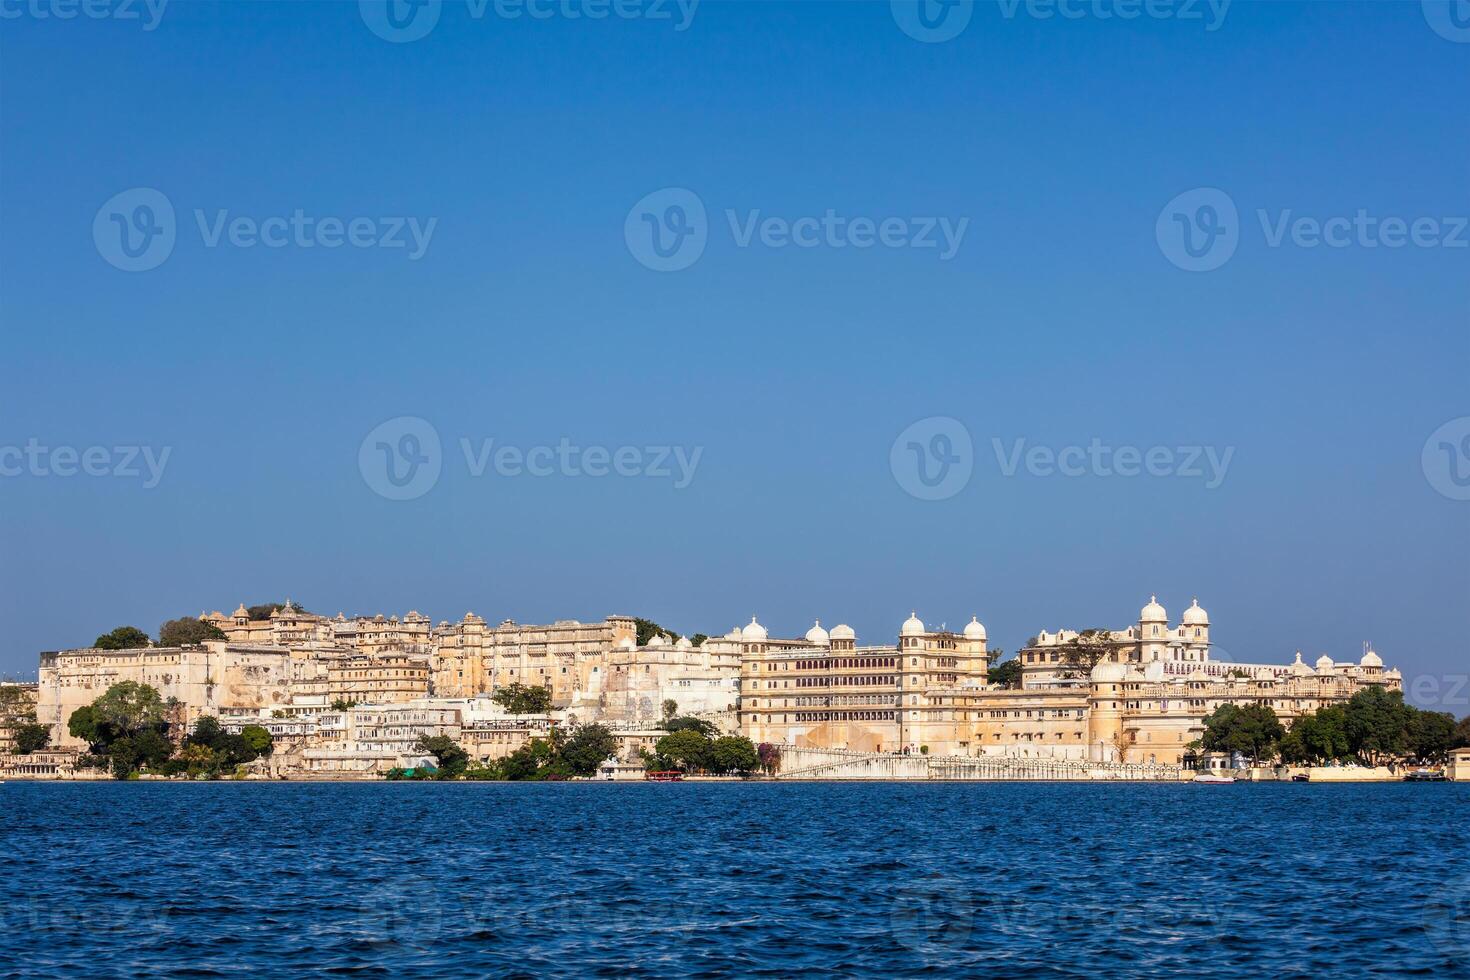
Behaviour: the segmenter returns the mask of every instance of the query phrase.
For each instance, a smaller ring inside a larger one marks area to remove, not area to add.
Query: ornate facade
[[[1294,664],[1278,665],[1212,661],[1208,616],[1196,601],[1173,628],[1155,597],[1142,609],[1137,626],[1108,631],[1102,661],[1082,668],[1066,662],[1067,647],[1077,631],[1042,632],[1018,654],[1022,669],[1022,687],[1012,690],[987,684],[986,629],[975,620],[961,633],[931,632],[913,615],[902,625],[897,646],[857,647],[848,628],[813,629],[804,640],[771,640],[755,621],[743,631],[740,723],[750,739],[816,748],[1166,765],[1179,765],[1203,731],[1203,719],[1225,703],[1269,705],[1287,723],[1302,714],[1345,701],[1367,684],[1402,689],[1402,678],[1369,649],[1357,663],[1337,664],[1325,655],[1309,668],[1298,655]]]

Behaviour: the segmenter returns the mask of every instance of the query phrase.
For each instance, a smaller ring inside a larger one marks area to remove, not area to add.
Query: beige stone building
[[[213,641],[197,646],[144,648],[121,650],[83,649],[41,653],[37,705],[37,720],[51,727],[53,747],[81,748],[84,744],[69,734],[66,724],[73,712],[104,694],[114,684],[129,680],[154,687],[165,701],[176,704],[175,724],[186,728],[202,715],[218,715],[225,706],[262,707],[289,699],[292,657],[286,648],[259,647]]]
[[[14,739],[15,729],[22,725],[35,722],[39,690],[38,685],[8,682],[0,682],[0,755],[13,751],[15,743]]]
[[[673,640],[662,634],[654,635],[645,646],[636,646],[632,637],[623,636],[611,650],[583,654],[581,668],[586,680],[568,707],[569,722],[600,722],[615,726],[652,726],[662,718],[664,702],[674,701],[678,714],[708,719],[723,728],[733,729],[738,701],[742,647],[737,628],[731,636],[705,639],[697,647],[687,637]]]
[[[378,704],[412,701],[428,697],[431,672],[430,659],[426,654],[387,653],[373,655],[335,652],[294,657],[295,670],[290,687],[291,702],[311,705],[341,701]]]
[[[772,639],[755,619],[741,630],[742,657],[739,717],[741,729],[752,741],[840,748],[874,752],[919,752],[931,748],[968,748],[973,740],[950,696],[954,691],[983,689],[989,668],[985,628],[975,618],[962,632],[930,631],[913,615],[902,625],[897,646],[858,646],[853,629],[840,623],[829,632],[817,624],[800,640]]]
[[[590,685],[594,668],[600,666],[605,656],[621,644],[636,642],[636,625],[632,617],[612,616],[599,623],[582,623],[575,620],[559,621],[550,625],[521,625],[507,619],[493,628],[473,613],[469,613],[457,624],[441,623],[434,633],[435,661],[432,685],[436,695],[447,697],[473,697],[514,683],[551,688],[555,708],[566,708]]]
[[[1195,602],[1178,627],[1170,628],[1163,607],[1151,599],[1136,626],[1110,632],[1112,650],[1083,677],[1071,676],[1064,659],[1065,645],[1077,632],[1042,633],[1020,653],[1023,686],[1013,690],[988,685],[984,627],[973,621],[962,634],[928,632],[915,616],[901,626],[898,646],[857,647],[844,626],[826,636],[817,628],[804,640],[771,640],[756,622],[743,631],[746,654],[742,664],[740,727],[750,739],[817,748],[1165,765],[1179,765],[1203,730],[1203,719],[1225,703],[1269,705],[1287,723],[1302,714],[1345,701],[1368,684],[1402,690],[1402,678],[1369,649],[1357,663],[1337,664],[1325,655],[1309,668],[1300,657],[1287,666],[1212,661],[1207,613]]]

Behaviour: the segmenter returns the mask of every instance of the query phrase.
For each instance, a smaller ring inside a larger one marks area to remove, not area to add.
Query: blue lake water
[[[1046,976],[1349,976],[1367,973],[1470,976],[1470,784],[1187,786],[1083,784],[27,784],[0,785],[0,976],[277,976],[322,971],[388,976]]]

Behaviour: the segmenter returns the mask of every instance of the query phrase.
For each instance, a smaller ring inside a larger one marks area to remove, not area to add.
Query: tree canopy
[[[552,705],[552,691],[546,686],[528,686],[517,682],[498,688],[491,696],[491,700],[505,708],[510,714],[544,714],[550,712]]]
[[[274,612],[287,608],[284,602],[274,602],[248,606],[246,612],[251,621],[262,621],[269,620]],[[297,603],[292,602],[291,606],[296,611],[308,615],[310,614]]]
[[[1407,752],[1409,745],[1409,733],[1416,710],[1404,702],[1402,692],[1390,691],[1378,686],[1370,686],[1355,693],[1346,706],[1346,730],[1350,751],[1364,764],[1372,766],[1379,765]]]
[[[987,679],[988,683],[1005,688],[1020,688],[1022,679],[1022,665],[1018,656],[1012,658],[989,668]],[[997,658],[1004,656],[1003,651],[993,651]]]
[[[159,692],[153,687],[131,681],[124,681],[113,685],[91,705],[95,722],[99,727],[105,725],[121,736],[130,736],[165,723],[165,707]]]
[[[1109,630],[1105,629],[1091,628],[1082,631],[1076,636],[1061,645],[1058,677],[1073,679],[1089,679],[1094,668],[1116,650]]]
[[[646,646],[654,636],[661,633],[668,636],[671,640],[676,641],[682,637],[679,633],[665,628],[653,621],[641,618],[635,618],[636,634],[636,641],[638,646]]]
[[[617,754],[617,741],[609,729],[599,723],[577,727],[561,747],[560,755],[574,775],[586,776],[594,774],[603,761]]]
[[[47,748],[50,743],[50,730],[47,726],[36,723],[25,723],[16,728],[13,735],[15,745],[15,749],[18,754],[25,755]]]
[[[169,647],[199,644],[206,640],[224,640],[227,636],[216,625],[194,617],[184,617],[166,622],[159,629],[159,645]]]
[[[119,626],[111,631],[98,637],[93,645],[95,649],[112,650],[143,648],[148,647],[151,643],[150,637],[144,632],[133,626]]]
[[[1204,719],[1205,729],[1201,744],[1206,751],[1238,753],[1251,759],[1253,763],[1273,757],[1285,731],[1273,709],[1263,704],[1251,704],[1242,706],[1226,703]]]
[[[1322,764],[1347,756],[1350,751],[1347,735],[1346,712],[1342,706],[1332,706],[1298,717],[1281,740],[1280,751],[1282,761],[1287,763]]]
[[[436,779],[454,779],[464,774],[469,762],[469,755],[452,737],[442,736],[421,736],[417,744],[419,751],[432,755],[435,759],[437,770]]]

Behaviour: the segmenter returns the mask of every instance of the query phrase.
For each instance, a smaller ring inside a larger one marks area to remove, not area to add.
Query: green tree
[[[166,647],[173,647],[199,644],[206,640],[226,640],[226,634],[213,624],[194,617],[184,617],[166,622],[160,627],[159,644]]]
[[[617,754],[617,742],[611,731],[603,725],[593,724],[578,727],[565,742],[560,751],[560,757],[574,775],[585,776],[594,774],[603,761]]]
[[[665,724],[677,716],[678,710],[678,702],[672,699],[663,700],[662,707],[662,717]]]
[[[1458,721],[1455,731],[1455,748],[1470,747],[1470,715]]]
[[[95,709],[92,705],[85,705],[73,711],[68,720],[68,731],[71,736],[87,742],[92,753],[101,753],[109,740],[98,722]]]
[[[270,755],[273,750],[273,737],[267,729],[258,725],[248,725],[243,727],[241,734],[258,758]]]
[[[151,686],[131,681],[124,681],[113,685],[101,696],[92,703],[94,718],[100,731],[103,724],[121,736],[132,736],[145,729],[165,724],[164,704],[157,690]]]
[[[670,733],[693,731],[708,739],[712,739],[717,736],[719,731],[717,726],[711,722],[688,716],[669,718],[660,725],[666,731]]]
[[[655,757],[661,761],[665,760],[687,770],[709,768],[712,741],[699,731],[686,729],[674,732],[659,739],[655,745]]]
[[[745,776],[761,766],[761,759],[755,747],[748,738],[737,736],[724,736],[714,740],[709,753],[713,771],[720,773],[738,773]]]
[[[143,648],[148,647],[151,641],[148,635],[135,627],[131,626],[120,626],[109,632],[98,637],[94,643],[94,648],[108,650]]]
[[[356,706],[359,702],[355,700],[351,700],[339,697],[333,700],[330,706],[331,710],[339,712],[345,712]]]
[[[183,745],[201,745],[212,750],[221,747],[226,733],[225,733],[217,718],[205,715],[198,718],[190,734],[185,737]]]
[[[696,633],[690,637],[690,641],[693,646],[698,647],[708,639],[708,634]]]
[[[1058,676],[1062,678],[1088,680],[1096,665],[1115,653],[1115,645],[1112,641],[1110,630],[1093,628],[1084,630],[1061,646]]]
[[[1407,737],[1407,752],[1422,762],[1444,763],[1456,742],[1456,723],[1453,714],[1418,710],[1413,710]]]
[[[1371,766],[1381,765],[1407,751],[1414,709],[1404,703],[1402,692],[1390,691],[1376,685],[1364,688],[1353,695],[1346,706],[1346,732],[1351,752],[1362,762]]]
[[[552,693],[548,687],[540,686],[527,686],[517,682],[498,688],[491,696],[491,700],[505,708],[509,714],[547,714],[552,708]]]
[[[442,736],[421,736],[417,744],[419,751],[432,755],[435,759],[440,779],[452,779],[462,775],[468,765],[469,755],[452,737]]]
[[[1200,745],[1207,751],[1239,753],[1250,758],[1253,764],[1272,757],[1285,731],[1273,709],[1261,704],[1238,705],[1226,703],[1204,719],[1205,729]]]
[[[47,748],[50,743],[50,730],[47,726],[35,723],[28,723],[18,726],[14,731],[15,750],[18,754],[25,755]]]
[[[1350,754],[1346,730],[1346,713],[1340,704],[1298,717],[1281,741],[1280,752],[1283,761],[1289,763],[1322,764],[1343,758]]]
[[[247,614],[252,621],[262,621],[269,620],[274,613],[285,608],[285,603],[274,602],[270,603],[252,605],[247,608]],[[306,612],[293,602],[292,608],[300,612]]]
[[[662,633],[669,637],[671,641],[676,641],[680,638],[680,634],[664,628],[655,622],[641,618],[635,618],[636,634],[636,642],[638,646],[646,646],[654,636]]]
[[[1009,689],[1020,688],[1022,679],[1022,665],[1018,656],[995,665],[989,669],[987,679],[988,683]],[[994,651],[997,659],[1005,654],[1001,651]]]

